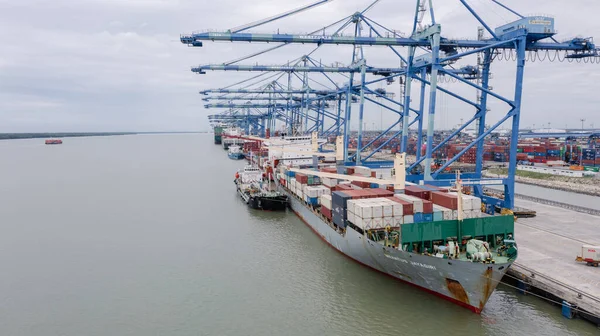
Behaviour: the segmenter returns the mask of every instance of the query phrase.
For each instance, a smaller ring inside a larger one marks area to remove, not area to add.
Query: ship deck
[[[538,211],[536,218],[520,218],[515,223],[515,234],[518,242],[519,256],[509,272],[509,276],[525,277],[525,282],[536,288],[574,304],[600,318],[600,268],[588,266],[584,263],[577,263],[575,259],[584,244],[600,246],[600,217],[583,213],[524,200],[516,199],[517,205]],[[596,323],[600,324],[600,319]]]
[[[509,258],[504,256],[499,256],[494,252],[492,252],[493,258],[495,262],[496,263],[500,264],[509,262]],[[466,253],[461,253],[457,259],[461,261],[471,261],[467,257]],[[376,242],[380,244],[385,247],[385,241],[383,240],[380,240]],[[517,242],[517,247],[518,245],[518,240]],[[436,257],[434,256],[432,255],[432,257]]]

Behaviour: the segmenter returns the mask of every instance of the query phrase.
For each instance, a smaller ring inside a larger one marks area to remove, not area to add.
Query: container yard
[[[537,295],[561,306],[565,318],[581,317],[599,325],[598,285],[565,278],[561,274],[577,273],[590,280],[597,271],[595,260],[586,253],[599,245],[599,217],[516,199],[515,182],[519,177],[543,180],[548,176],[573,179],[582,184],[595,184],[600,166],[600,134],[593,128],[551,130],[520,127],[521,114],[528,113],[521,105],[526,65],[546,53],[549,68],[554,61],[598,63],[600,55],[591,38],[574,38],[557,42],[554,18],[547,16],[524,16],[495,0],[493,6],[515,17],[508,23],[488,25],[484,16],[463,0],[460,7],[482,25],[473,29],[478,34],[464,40],[442,34],[443,23],[435,22],[435,6],[430,2],[417,0],[412,30],[401,34],[368,16],[376,1],[361,11],[307,34],[253,32],[257,27],[282,20],[330,2],[325,0],[227,31],[206,31],[180,35],[180,42],[191,47],[209,47],[208,42],[222,41],[277,44],[278,48],[293,44],[311,45],[314,49],[283,65],[237,64],[275,50],[269,48],[226,63],[195,65],[191,71],[206,77],[208,71],[241,71],[273,73],[277,80],[257,80],[262,74],[223,88],[200,91],[206,101],[227,99],[228,103],[207,103],[204,108],[223,110],[208,117],[215,128],[215,141],[220,134],[224,148],[233,143],[242,147],[251,167],[263,170],[262,192],[275,192],[287,197],[289,209],[326,243],[352,260],[477,313],[483,312],[489,299],[501,282],[523,293]],[[440,96],[456,99],[458,105],[473,111],[473,117],[449,130],[435,124],[441,103]],[[506,78],[514,83],[506,96],[492,89],[492,65],[507,61],[514,74]],[[343,45],[353,50],[350,63],[327,63],[317,57],[328,57],[322,50]],[[365,55],[376,49],[393,50],[400,63],[369,64]],[[375,109],[394,114],[395,121],[367,131],[366,125]],[[505,105],[499,115],[490,113],[488,101],[494,99]],[[498,186],[500,192],[487,192],[487,186]],[[517,219],[518,212],[533,218]],[[573,237],[586,234],[586,241]],[[571,239],[567,245],[560,239]]]

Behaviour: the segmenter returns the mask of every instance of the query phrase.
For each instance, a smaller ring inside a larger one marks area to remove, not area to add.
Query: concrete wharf
[[[519,249],[519,256],[503,281],[514,284],[515,278],[522,279],[516,282],[519,288],[539,294],[553,301],[561,303],[565,301],[577,307],[569,310],[569,306],[563,307],[563,314],[570,317],[579,316],[600,326],[600,267],[591,267],[583,263],[579,263],[574,260],[584,244],[600,246],[600,216],[517,198],[516,205],[525,208],[537,211],[537,216],[533,218],[519,218],[515,224],[515,233]]]

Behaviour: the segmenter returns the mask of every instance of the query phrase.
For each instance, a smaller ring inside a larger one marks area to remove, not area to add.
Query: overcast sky
[[[199,90],[222,87],[255,75],[251,73],[211,72],[202,76],[189,72],[192,65],[224,62],[270,46],[265,44],[205,42],[204,48],[189,48],[179,42],[179,34],[203,29],[224,30],[293,9],[310,1],[255,0],[251,1],[228,0],[212,1],[169,0],[0,0],[0,132],[77,131],[167,131],[208,129],[207,114],[218,112],[204,109]],[[538,63],[527,63],[522,120],[523,127],[551,123],[552,128],[581,127],[580,118],[586,118],[586,126],[595,121],[600,128],[598,117],[600,64]],[[599,2],[592,0],[567,2],[560,0],[531,1],[505,0],[506,4],[524,14],[548,13],[555,17],[559,40],[575,36],[600,36]],[[371,0],[338,0],[307,12],[257,28],[252,31],[271,33],[276,31],[304,33],[315,30],[367,6]],[[475,38],[478,24],[457,0],[435,0],[436,18],[442,25],[443,35],[448,37]],[[406,32],[411,28],[415,0],[382,0],[367,16],[390,28]],[[442,94],[435,123],[447,128],[472,115],[472,110]],[[240,64],[282,64],[314,49],[314,45],[292,45]],[[511,95],[514,89],[514,62],[494,62],[492,85],[497,93]],[[493,27],[514,20],[515,16],[486,0],[468,0]],[[382,46],[365,48],[366,61],[372,66],[398,66],[398,58]],[[349,64],[352,52],[348,47],[324,46],[313,55],[325,63],[338,62]],[[369,105],[366,109],[368,123],[385,124],[394,118],[393,113],[382,113],[380,108]],[[491,102],[490,120],[501,117],[508,110],[501,104]],[[468,96],[475,98],[474,92],[451,84],[444,84]],[[461,60],[460,65],[475,64],[475,59]],[[389,91],[397,90],[397,85],[391,85]]]

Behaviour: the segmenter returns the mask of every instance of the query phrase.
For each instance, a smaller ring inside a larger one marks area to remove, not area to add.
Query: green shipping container
[[[517,151],[517,153],[522,153],[523,152],[523,148],[518,148]]]
[[[585,166],[584,169],[584,171],[599,172],[600,172],[600,167],[595,167]]]

